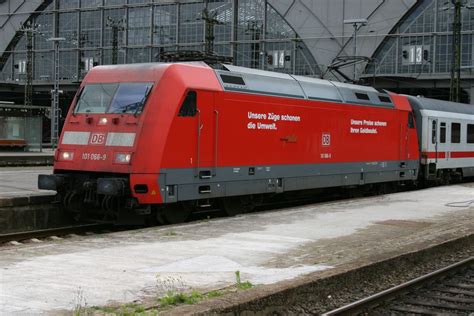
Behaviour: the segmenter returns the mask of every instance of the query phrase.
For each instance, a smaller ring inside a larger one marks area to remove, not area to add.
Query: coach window
[[[460,143],[461,129],[461,124],[459,123],[452,123],[451,126],[451,143]]]
[[[441,122],[440,125],[440,143],[446,143],[446,124],[445,122]]]
[[[186,96],[180,108],[178,116],[183,117],[192,117],[196,115],[197,111],[197,93],[194,91],[189,91]]]
[[[474,143],[474,124],[467,124],[467,143]]]

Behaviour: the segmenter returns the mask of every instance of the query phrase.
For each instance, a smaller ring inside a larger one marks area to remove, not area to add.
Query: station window
[[[461,124],[459,123],[452,123],[451,126],[451,143],[460,143],[461,129]]]
[[[183,117],[192,117],[196,115],[197,111],[197,93],[194,91],[189,91],[186,96],[180,108],[178,116]]]
[[[441,122],[440,125],[440,143],[446,143],[446,124],[445,122]]]
[[[474,124],[467,124],[467,143],[474,143]]]

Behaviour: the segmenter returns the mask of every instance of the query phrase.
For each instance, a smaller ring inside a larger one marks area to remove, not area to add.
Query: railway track
[[[470,258],[399,285],[376,294],[331,311],[324,313],[325,316],[340,315],[474,315],[474,257]]]
[[[0,245],[5,244],[12,243],[20,243],[24,241],[33,240],[39,240],[54,237],[52,236],[58,237],[65,236],[73,234],[85,234],[90,232],[93,233],[103,232],[113,228],[113,226],[109,224],[86,224],[82,225],[78,225],[55,228],[22,232],[11,233],[7,234],[0,234]]]

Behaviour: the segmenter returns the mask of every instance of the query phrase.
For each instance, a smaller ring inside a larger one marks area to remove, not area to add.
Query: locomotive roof
[[[434,99],[426,98],[418,96],[416,97],[407,95],[408,99],[409,99],[410,103],[415,110],[430,110],[446,112],[450,112],[474,115],[474,106],[472,105]]]
[[[145,81],[154,81],[159,80],[166,71],[170,69],[181,69],[181,72],[188,72],[194,69],[198,69],[212,72],[209,66],[203,62],[185,62],[181,63],[141,63],[131,64],[109,65],[103,65],[94,67],[89,71],[84,79],[85,83],[102,82],[117,82],[138,81],[136,82]],[[189,79],[191,80],[194,78],[188,78],[184,75],[182,76],[185,80]]]
[[[221,69],[216,69],[215,71],[220,82],[225,90],[287,97],[335,102],[343,102],[355,104],[391,108],[395,107],[391,98],[387,92],[370,87],[336,82],[313,78],[260,70],[230,65],[225,64],[221,64]]]

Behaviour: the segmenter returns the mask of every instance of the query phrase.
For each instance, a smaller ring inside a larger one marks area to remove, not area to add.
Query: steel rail
[[[408,291],[417,286],[420,286],[426,282],[439,278],[461,268],[474,264],[474,256],[469,258],[448,266],[401,284],[378,293],[341,307],[325,313],[321,316],[344,315],[353,315],[375,306],[394,297],[396,297]]]
[[[86,224],[84,225],[70,226],[39,230],[28,231],[24,232],[19,232],[4,234],[0,234],[0,244],[7,243],[13,241],[22,241],[31,239],[36,238],[45,238],[53,236],[62,236],[75,233],[82,233],[97,230],[109,228],[112,226],[109,224]]]

